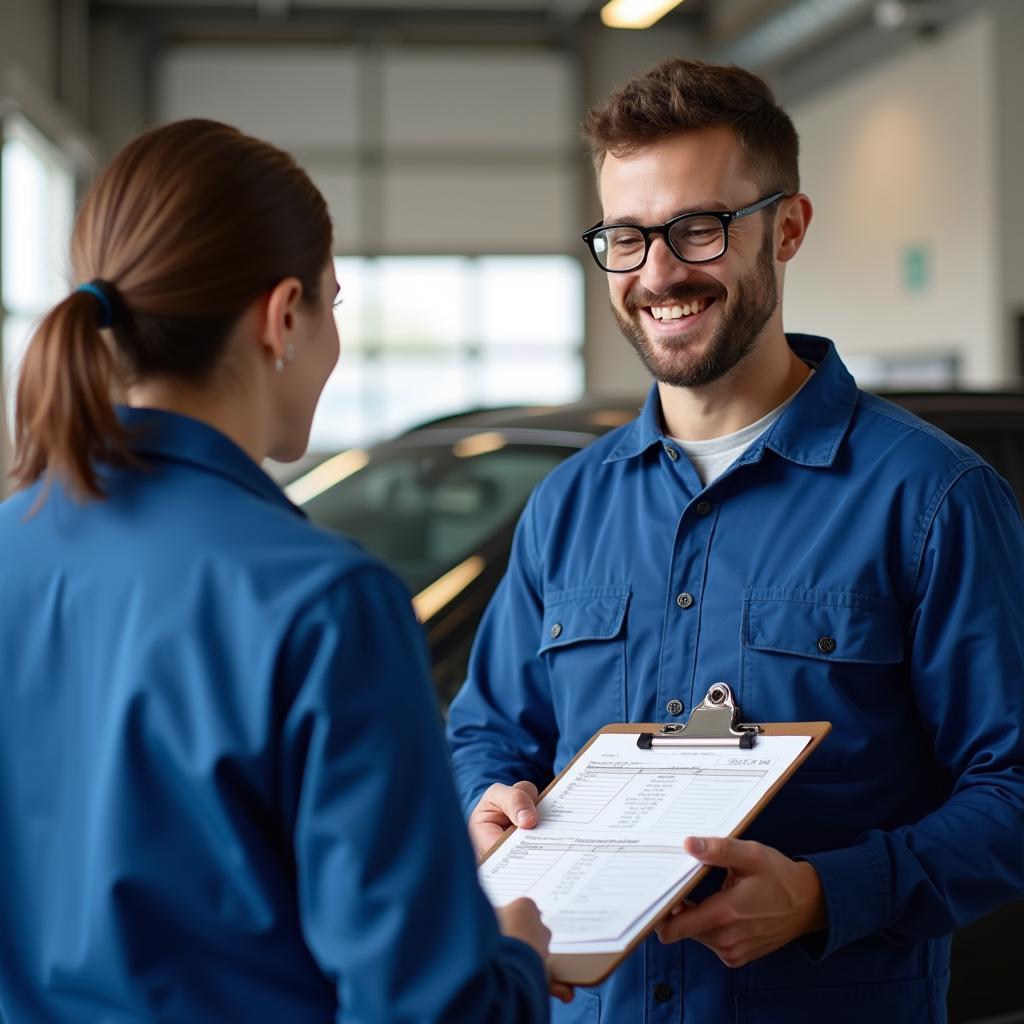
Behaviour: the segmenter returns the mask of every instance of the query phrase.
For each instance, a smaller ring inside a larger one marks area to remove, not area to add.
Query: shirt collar
[[[748,453],[751,458],[759,457],[763,447],[768,447],[784,458],[800,464],[815,466],[831,466],[849,424],[857,398],[856,383],[843,363],[830,340],[812,335],[787,334],[787,341],[797,356],[815,368],[816,372],[777,421],[768,429],[761,443],[754,446],[758,451]],[[620,441],[604,462],[613,462],[638,456],[654,445],[668,443],[662,424],[660,399],[657,384],[653,384],[638,418],[626,428]]]
[[[187,464],[223,477],[262,498],[302,516],[306,514],[288,499],[278,485],[237,445],[222,433],[205,423],[187,416],[157,409],[120,406],[117,410],[119,419],[129,432],[129,445],[133,451],[152,459]]]

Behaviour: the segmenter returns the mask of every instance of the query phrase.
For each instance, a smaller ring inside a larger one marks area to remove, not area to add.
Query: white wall
[[[580,233],[600,219],[601,213],[595,179],[588,160],[581,168],[577,184],[586,203],[583,223],[575,224],[572,239],[584,254],[587,277],[586,319],[587,329],[585,355],[588,392],[612,396],[644,395],[651,380],[632,348],[618,330],[610,309],[606,274],[597,267],[579,240]],[[595,28],[585,37],[586,68],[584,101],[586,106],[601,101],[617,86],[668,56],[699,57],[695,37],[688,32],[656,26],[644,33]],[[581,106],[576,119],[577,126],[584,112]]]
[[[579,228],[578,152],[574,128],[578,112],[576,60],[568,48],[524,43],[467,46],[395,42],[385,44],[171,45],[159,58],[155,111],[160,121],[195,116],[218,118],[291,151],[323,193],[333,216],[335,253],[342,256],[565,256],[582,262],[586,251],[574,244]],[[405,263],[400,285],[386,284],[397,265],[384,259],[371,267],[348,263],[340,274],[343,292],[351,288],[341,317],[348,355],[328,384],[313,428],[314,445],[362,443],[418,420],[480,403],[561,401],[577,397],[583,389],[581,276],[571,262],[558,277],[536,268],[532,279],[503,274],[505,284],[487,300],[479,279],[466,291],[467,273],[487,262],[462,260],[432,265]],[[488,327],[495,316],[514,326],[507,336]],[[563,300],[549,316],[550,294],[564,288]],[[351,315],[371,300],[375,310],[360,320]],[[553,325],[556,342],[545,344],[544,327]],[[411,338],[424,353],[408,351]]]
[[[564,52],[497,47],[486,51],[426,47],[413,50],[324,47],[183,46],[169,49],[161,60],[157,80],[157,114],[163,120],[192,116],[217,117],[293,152],[328,198],[336,230],[336,252],[365,255],[384,253],[577,253],[571,245],[578,220],[574,126],[576,111],[573,63]]]
[[[1004,325],[1007,351],[1014,353],[1010,369],[1019,379],[1024,376],[1024,346],[1024,320],[1024,184],[1024,119],[1021,112],[1024,95],[1024,5],[1019,0],[1002,0],[994,7],[994,30],[996,54],[997,100],[995,109],[999,191],[996,214],[1000,240],[1001,283],[1004,301]]]
[[[842,352],[887,355],[960,352],[965,384],[997,384],[1006,374],[1007,360],[998,259],[994,36],[992,16],[977,15],[935,41],[927,41],[789,109],[802,138],[802,180],[817,209],[807,242],[787,273],[785,320],[788,329],[823,333],[833,337]],[[924,247],[929,267],[926,286],[916,291],[904,281],[904,260],[908,246]]]
[[[57,74],[57,27],[54,7],[51,0],[4,0],[0,5],[0,71],[5,72],[15,66],[28,77],[39,91],[50,94],[55,93]]]

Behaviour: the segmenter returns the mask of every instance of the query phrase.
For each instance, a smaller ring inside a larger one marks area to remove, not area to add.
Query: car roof
[[[370,451],[385,452],[429,445],[446,446],[478,433],[501,431],[506,442],[512,444],[580,448],[599,436],[634,419],[642,407],[646,395],[635,393],[623,395],[586,397],[575,402],[546,405],[512,405],[472,409],[422,422],[402,433],[369,445]],[[981,436],[999,436],[1024,452],[1024,391],[900,390],[877,388],[872,392],[901,406],[969,444]],[[274,475],[282,483],[296,478],[327,457],[327,453],[311,453],[298,462],[278,468]]]
[[[599,435],[636,417],[643,405],[644,395],[630,395],[619,397],[592,397],[569,403],[546,405],[515,405],[479,408],[441,417],[417,425],[403,436],[423,430],[452,429],[508,429],[523,428],[559,431],[584,431]]]
[[[417,425],[402,436],[425,430],[444,428],[476,429],[523,428],[563,430],[589,430],[598,435],[635,417],[642,407],[646,396],[634,394],[611,397],[588,397],[575,402],[551,405],[484,407],[444,416]],[[990,416],[994,425],[1005,428],[1018,422],[1017,417],[1024,417],[1024,391],[1004,390],[906,390],[877,388],[870,391],[927,418],[931,415],[971,417],[973,423],[984,422]]]

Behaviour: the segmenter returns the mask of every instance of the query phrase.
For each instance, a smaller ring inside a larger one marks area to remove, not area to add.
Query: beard
[[[707,385],[721,378],[744,360],[755,347],[762,332],[778,305],[778,290],[773,257],[773,232],[766,229],[754,268],[736,283],[732,300],[722,314],[704,353],[697,355],[688,352],[689,342],[684,335],[662,337],[653,342],[645,333],[641,319],[643,307],[678,305],[699,298],[714,298],[714,306],[723,301],[727,293],[722,285],[710,278],[706,284],[690,281],[673,286],[658,296],[638,286],[624,299],[625,313],[612,306],[613,314],[621,331],[637,353],[645,367],[655,380],[674,387],[694,388]]]

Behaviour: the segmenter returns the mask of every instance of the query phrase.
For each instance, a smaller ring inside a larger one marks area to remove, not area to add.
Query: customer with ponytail
[[[421,635],[400,582],[356,545],[313,527],[258,466],[265,457],[292,460],[304,452],[317,399],[339,355],[330,223],[322,196],[287,154],[213,121],[185,121],[154,130],[131,143],[95,182],[76,221],[71,255],[78,286],[42,320],[25,356],[17,391],[12,496],[0,508],[0,1018],[6,1024],[121,1022],[528,1021],[547,1017],[546,930],[527,900],[503,912],[504,937],[475,879],[474,862],[448,771]]]

